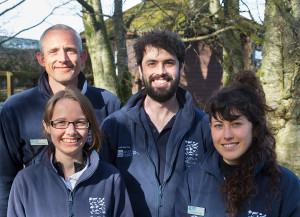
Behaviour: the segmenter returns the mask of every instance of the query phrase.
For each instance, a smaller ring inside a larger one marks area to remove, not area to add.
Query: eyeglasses
[[[74,121],[76,122],[63,121],[59,120],[55,121],[50,120],[49,122],[52,127],[58,129],[64,129],[68,128],[70,123],[72,123],[76,129],[85,129],[89,128],[89,122],[87,121]]]

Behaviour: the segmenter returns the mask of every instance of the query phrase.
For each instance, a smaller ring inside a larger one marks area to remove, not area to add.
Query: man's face
[[[42,43],[43,49],[43,54],[38,52],[37,57],[39,62],[41,66],[45,67],[47,74],[48,72],[49,82],[50,86],[53,87],[53,85],[73,86],[77,86],[78,80],[78,75],[80,72],[81,66],[85,61],[87,55],[85,51],[80,52],[79,41],[77,37],[72,31],[66,30],[50,30],[45,36]]]
[[[143,58],[141,66],[139,66],[139,71],[145,86],[145,88],[147,95],[157,102],[164,102],[172,98],[176,91],[180,81],[180,74],[184,67],[179,66],[179,62],[176,56],[171,54],[165,50],[149,46],[147,46]]]

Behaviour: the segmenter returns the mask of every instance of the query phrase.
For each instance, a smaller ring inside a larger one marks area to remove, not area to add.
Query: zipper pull
[[[70,189],[69,191],[69,216],[71,217],[75,216],[73,214],[73,209],[72,211],[73,207],[73,193]]]
[[[159,207],[162,207],[162,187],[160,184],[159,189]]]

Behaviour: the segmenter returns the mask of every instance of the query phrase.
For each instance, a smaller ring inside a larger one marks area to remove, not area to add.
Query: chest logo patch
[[[117,153],[117,157],[119,158],[130,157],[134,154],[136,154],[136,152],[133,153],[131,146],[120,146],[118,149]]]
[[[248,213],[248,217],[268,217],[266,216],[268,215],[264,214],[257,212],[249,210]]]
[[[100,198],[96,197],[94,198],[90,197],[89,199],[90,209],[90,214],[95,215],[97,215],[97,217],[105,217],[105,198]]]
[[[198,159],[198,149],[199,147],[198,142],[191,141],[185,140],[185,164],[186,162],[187,166],[190,166],[196,163]]]

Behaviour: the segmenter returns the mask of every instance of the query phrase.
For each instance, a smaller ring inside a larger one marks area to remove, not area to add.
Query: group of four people
[[[223,216],[270,216],[293,217],[300,216],[300,181],[293,173],[277,165],[274,138],[267,127],[266,118],[267,112],[271,110],[265,103],[265,97],[253,72],[245,72],[237,74],[231,87],[225,88],[216,93],[209,101],[206,107],[206,114],[193,106],[192,96],[185,90],[179,86],[180,76],[184,69],[185,45],[176,33],[165,31],[151,31],[135,41],[134,49],[139,72],[145,88],[136,94],[121,108],[121,103],[113,94],[105,90],[88,86],[83,74],[80,70],[87,54],[82,48],[80,36],[70,27],[63,25],[55,25],[46,30],[41,37],[40,44],[41,51],[37,56],[39,63],[47,69],[40,78],[38,87],[14,95],[6,100],[1,111],[0,130],[0,216],[114,216],[135,217],[206,216],[210,217]]]

